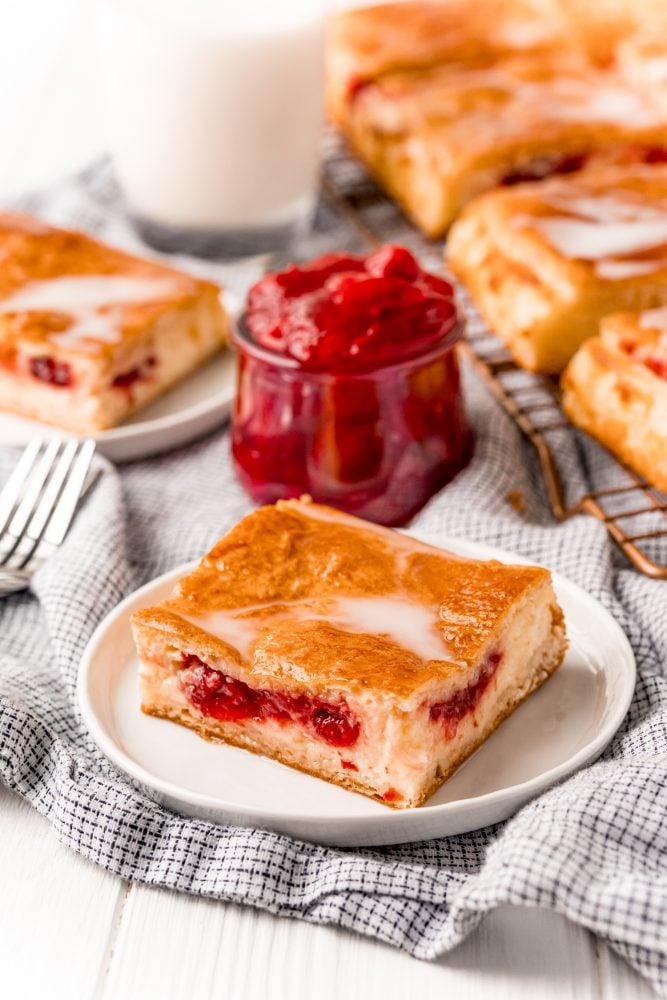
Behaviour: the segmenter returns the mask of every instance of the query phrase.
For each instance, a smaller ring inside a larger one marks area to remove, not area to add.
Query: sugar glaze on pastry
[[[621,311],[640,311],[667,304],[667,165],[631,162],[593,166],[574,174],[491,191],[472,202],[452,228],[446,250],[450,266],[469,288],[473,298],[492,330],[503,339],[519,363],[530,370],[559,373],[586,338],[597,334],[602,317]]]

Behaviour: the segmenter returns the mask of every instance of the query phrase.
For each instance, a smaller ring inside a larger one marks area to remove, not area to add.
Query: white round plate
[[[131,612],[165,598],[189,566],[182,566],[139,589],[119,605],[100,625],[88,645],[79,671],[78,698],[85,723],[100,749],[155,800],[178,812],[218,822],[255,826],[282,832],[303,840],[341,846],[384,845],[458,834],[501,821],[541,791],[599,756],[624,718],[634,690],[635,662],[631,647],[617,623],[597,601],[567,579],[554,574],[554,585],[566,619],[570,645],[565,661],[554,676],[512,714],[470,759],[422,807],[399,811],[244,750],[207,742],[176,724],[144,715],[139,708],[138,662],[129,626]],[[518,563],[527,561],[502,550],[462,540],[409,532],[420,539],[469,557]]]
[[[228,349],[217,354],[206,364],[153,403],[130,418],[118,427],[92,435],[100,452],[113,462],[124,462],[143,458],[177,448],[213,430],[224,422],[230,411],[236,388],[236,354]],[[0,445],[23,445],[38,434],[44,437],[63,436],[63,431],[56,427],[5,413],[0,413]]]

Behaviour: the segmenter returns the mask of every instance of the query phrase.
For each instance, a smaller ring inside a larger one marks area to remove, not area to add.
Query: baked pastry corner
[[[598,440],[621,460],[660,490],[667,493],[667,307],[636,313],[622,313],[609,316],[602,321],[599,335],[586,341],[572,359],[562,376],[562,406],[572,422]]]
[[[493,191],[475,199],[453,226],[446,250],[450,267],[470,289],[473,300],[493,331],[502,338],[520,365],[536,372],[559,373],[582,343],[597,332],[601,318],[617,311],[635,311],[667,304],[667,166],[629,163],[595,167],[570,175]]]

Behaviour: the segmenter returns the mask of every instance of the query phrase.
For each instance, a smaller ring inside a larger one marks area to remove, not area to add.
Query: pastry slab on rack
[[[600,335],[588,339],[574,356],[563,375],[563,407],[573,422],[596,438],[623,461],[659,489],[667,493],[667,307],[640,312],[611,315],[602,321]]]
[[[165,266],[121,252],[79,232],[55,228],[24,215],[0,214],[0,408],[77,432],[92,433],[112,427],[148,403],[200,365],[226,342],[228,325],[217,286]]]
[[[203,737],[248,749],[398,808],[420,805],[561,663],[566,645],[563,618],[546,569],[464,559],[337,511],[303,501],[283,501],[250,514],[230,531],[178,585],[170,599],[134,613],[132,625],[140,661],[142,711],[190,727]]]
[[[639,311],[667,304],[667,165],[627,164],[590,168],[573,175],[492,191],[475,199],[452,228],[447,249],[448,263],[470,290],[472,298],[492,330],[502,338],[520,365],[533,371],[559,373],[585,339],[597,333],[601,317],[620,311]]]
[[[345,124],[351,99],[360,88],[390,72],[425,69],[436,64],[463,66],[487,65],[500,58],[530,51],[542,54],[549,52],[560,53],[571,43],[572,33],[568,18],[564,16],[555,0],[484,0],[413,0],[408,4],[401,2],[387,3],[348,10],[330,18],[327,45],[327,105],[331,117],[340,124]]]
[[[440,236],[471,198],[494,187],[578,170],[602,154],[615,155],[623,148],[663,149],[667,136],[667,116],[646,93],[633,89],[615,73],[594,68],[576,56],[564,53],[554,56],[520,56],[483,67],[440,65],[423,71],[388,74],[358,90],[350,104],[345,131],[355,151],[427,236]]]

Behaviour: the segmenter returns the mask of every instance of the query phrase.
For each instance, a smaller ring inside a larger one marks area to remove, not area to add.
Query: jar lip
[[[288,371],[301,373],[304,378],[315,380],[348,379],[367,379],[380,372],[387,372],[413,366],[417,362],[428,361],[439,356],[445,351],[450,352],[462,337],[465,329],[466,323],[461,311],[457,308],[456,317],[451,326],[437,343],[425,351],[397,361],[381,364],[367,370],[350,372],[305,369],[295,358],[273,352],[256,343],[250,336],[245,319],[246,315],[245,311],[231,321],[230,335],[235,347],[241,352],[275,367]]]

